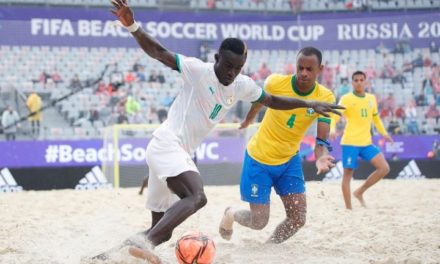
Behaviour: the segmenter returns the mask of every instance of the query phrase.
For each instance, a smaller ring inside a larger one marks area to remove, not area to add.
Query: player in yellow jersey
[[[330,146],[327,140],[330,128],[331,119],[327,116],[319,115],[310,108],[291,110],[278,110],[268,109],[257,132],[249,141],[245,155],[241,177],[240,190],[242,200],[250,204],[250,210],[239,210],[229,207],[225,210],[219,229],[221,236],[225,239],[230,240],[232,233],[233,222],[259,231],[268,224],[270,209],[270,195],[272,186],[281,198],[285,208],[286,218],[277,226],[267,243],[281,243],[293,235],[305,224],[306,216],[306,206],[305,185],[300,156],[298,154],[300,144],[308,128],[317,119],[317,143],[315,147],[316,165],[318,173],[327,172],[334,164],[334,158],[326,153]],[[332,103],[336,100],[331,91],[315,81],[318,75],[322,70],[322,54],[318,49],[311,47],[301,49],[297,56],[297,68],[296,75],[287,75],[273,74],[266,79],[264,89],[270,94],[294,98]],[[263,105],[254,103],[241,127],[247,127],[253,120]]]
[[[347,109],[342,111],[343,115],[347,121],[341,141],[342,149],[342,161],[344,170],[342,184],[342,190],[346,208],[352,210],[350,187],[350,182],[353,175],[354,171],[358,166],[358,156],[365,160],[370,162],[376,169],[359,188],[355,190],[353,194],[360,202],[362,206],[365,206],[363,195],[366,190],[388,174],[390,169],[386,160],[377,147],[372,144],[371,131],[371,126],[373,122],[378,131],[388,142],[392,142],[392,138],[388,135],[380,118],[378,112],[376,99],[374,95],[365,92],[366,76],[364,72],[360,71],[355,71],[352,76],[352,80],[353,92],[345,95],[341,97],[339,104]],[[335,116],[332,121],[331,130],[331,137],[335,138],[335,128],[340,116]]]

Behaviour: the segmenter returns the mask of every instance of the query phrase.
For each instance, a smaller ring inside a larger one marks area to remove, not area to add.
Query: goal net
[[[148,166],[146,162],[146,148],[151,138],[154,131],[159,125],[125,124],[121,125],[116,125],[105,128],[103,137],[103,147],[105,150],[107,158],[102,162],[102,170],[107,179],[115,188],[140,186],[144,178],[148,176]],[[244,130],[238,130],[239,124],[235,123],[226,123],[222,124],[218,124],[198,147],[195,153],[195,158],[202,177],[205,184],[212,185],[224,185],[234,183],[238,184],[240,175],[242,162],[247,142],[250,137],[257,129],[259,125],[253,125]]]

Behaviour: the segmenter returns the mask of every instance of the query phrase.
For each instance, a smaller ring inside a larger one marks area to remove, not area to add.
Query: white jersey
[[[222,85],[218,80],[214,71],[214,65],[211,63],[207,63],[195,58],[176,55],[178,69],[182,76],[183,80],[183,87],[170,108],[167,120],[152,134],[158,138],[168,140],[178,140],[183,149],[191,154],[195,151],[197,147],[215,126],[219,121],[223,119],[227,113],[235,104],[239,100],[252,102],[260,100],[264,93],[262,89],[250,78],[241,74],[237,76],[233,83],[227,86]]]

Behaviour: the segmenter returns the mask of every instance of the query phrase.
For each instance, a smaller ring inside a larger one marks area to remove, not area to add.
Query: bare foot
[[[366,206],[365,202],[363,198],[363,193],[362,195],[359,189],[358,189],[353,192],[353,196],[358,199],[362,207],[366,207]]]
[[[125,246],[122,242],[122,244],[116,246],[102,253],[91,258],[91,260],[96,260],[107,261],[110,257],[110,255],[116,252],[124,247]]]
[[[225,210],[224,214],[220,223],[219,230],[219,232],[222,238],[226,240],[230,240],[232,236],[233,231],[234,215],[233,210],[232,212],[231,207],[227,207]]]
[[[129,247],[129,254],[133,256],[134,257],[142,259],[146,261],[148,261],[148,263],[155,264],[160,264],[162,263],[159,257],[156,255],[151,251],[147,249],[143,249],[136,247]]]

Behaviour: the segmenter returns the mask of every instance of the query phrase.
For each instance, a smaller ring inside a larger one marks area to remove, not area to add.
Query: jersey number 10
[[[209,119],[214,120],[218,114],[222,107],[222,105],[218,104],[216,104],[209,117]]]

